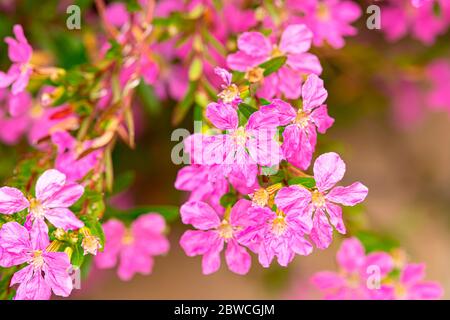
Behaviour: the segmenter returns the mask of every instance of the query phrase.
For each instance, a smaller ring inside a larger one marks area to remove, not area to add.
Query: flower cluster
[[[217,103],[212,101],[206,108],[206,117],[214,127],[210,135],[194,134],[185,140],[185,150],[189,153],[191,165],[180,170],[175,185],[180,190],[191,191],[190,200],[181,207],[180,213],[183,223],[192,225],[198,230],[186,231],[179,242],[188,256],[203,255],[202,269],[205,274],[214,273],[220,266],[220,253],[226,243],[226,261],[230,270],[239,274],[248,273],[250,266],[250,256],[247,249],[257,254],[262,266],[269,267],[275,257],[281,266],[287,266],[297,254],[308,255],[313,251],[313,243],[317,248],[324,249],[330,245],[334,227],[339,233],[346,234],[341,205],[352,206],[364,201],[369,189],[359,182],[354,183],[347,187],[335,186],[343,177],[346,170],[345,164],[338,154],[331,152],[320,155],[314,162],[312,177],[301,171],[309,168],[317,142],[317,132],[324,133],[335,121],[328,115],[326,104],[327,92],[321,79],[316,74],[310,74],[301,89],[301,106],[296,108],[287,102],[277,98],[255,109],[243,102],[239,86],[230,82],[232,76],[225,69],[217,69],[217,73],[227,81]],[[298,24],[284,33],[298,35],[290,39],[284,38],[281,48],[290,47],[293,53],[304,46],[302,40],[306,27]],[[260,38],[263,42],[262,34],[244,34],[240,39]],[[236,53],[241,58],[251,60],[245,53]],[[296,179],[306,178],[309,184]],[[254,44],[254,48],[264,48]]]
[[[341,246],[336,256],[337,262],[340,267],[340,272],[322,271],[317,273],[312,276],[311,281],[323,294],[325,299],[367,299],[384,300],[405,299],[409,300],[438,299],[442,297],[443,291],[442,287],[437,283],[423,280],[425,276],[425,264],[420,264],[406,263],[385,252],[372,252],[366,255],[364,248],[360,241],[356,238],[348,238],[342,242]]]

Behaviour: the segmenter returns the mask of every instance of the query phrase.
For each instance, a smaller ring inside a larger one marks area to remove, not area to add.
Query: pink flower
[[[29,213],[27,220],[26,225],[37,242],[41,241],[42,246],[46,239],[48,232],[48,227],[44,220],[45,218],[52,223],[55,227],[67,230],[75,230],[84,226],[83,222],[79,220],[69,208],[82,196],[84,189],[82,186],[75,183],[68,183],[64,174],[54,169],[51,169],[44,172],[37,181],[36,186],[36,197],[29,200],[25,197],[21,191],[15,188],[7,187],[0,188],[0,213],[9,215],[27,209]]]
[[[431,82],[431,88],[426,96],[427,105],[431,108],[439,110],[442,109],[446,110],[450,115],[450,62],[443,60],[435,60],[428,66],[426,71],[429,82]]]
[[[444,33],[448,26],[450,16],[448,16],[444,10],[448,5],[448,1],[444,0],[438,2],[443,12],[438,16],[434,10],[435,1],[422,1],[421,6],[413,6],[410,0],[398,0],[394,1],[390,1],[389,4],[382,8],[382,29],[385,33],[389,41],[396,41],[404,37],[410,31],[413,37],[421,41],[425,44],[430,45],[434,43],[436,37]]]
[[[425,273],[425,264],[421,263],[422,264],[408,264],[402,269],[399,280],[393,285],[388,285],[391,299],[422,300],[432,300],[441,298],[443,294],[443,289],[439,283],[428,281],[424,281]]]
[[[14,25],[13,30],[16,39],[10,37],[6,37],[5,40],[8,46],[8,55],[11,61],[13,62],[10,68],[6,74],[0,71],[0,88],[5,88],[12,85],[12,93],[15,95],[25,90],[28,84],[32,69],[30,62],[33,51],[26,38],[21,25]]]
[[[284,142],[282,146],[283,154],[287,161],[300,168],[306,170],[309,166],[316,146],[317,138],[316,130],[323,134],[333,124],[334,119],[328,116],[327,106],[323,104],[327,97],[327,92],[324,88],[322,79],[313,74],[308,77],[303,86],[302,97],[303,101],[302,108],[296,110],[289,104],[280,100],[275,100],[269,105],[261,107],[261,111],[271,113],[278,116],[281,125],[287,125],[283,133]]]
[[[310,197],[311,201],[307,209],[312,218],[312,222],[313,226],[310,234],[310,238],[318,248],[323,249],[327,248],[330,244],[332,240],[333,225],[340,234],[346,234],[346,229],[342,217],[342,209],[338,204],[349,206],[353,206],[363,201],[367,195],[368,191],[367,187],[360,182],[356,182],[346,187],[334,187],[343,177],[346,169],[345,164],[338,154],[332,152],[323,154],[316,159],[313,170],[316,183],[316,188],[311,193]],[[328,212],[329,220],[326,214]]]
[[[27,130],[30,123],[30,120],[27,112],[30,108],[32,103],[30,94],[26,91],[18,93],[16,96],[5,89],[0,88],[0,126],[3,130],[0,130],[0,141],[1,141],[7,144],[16,144]]]
[[[313,42],[315,46],[322,46],[326,40],[332,47],[337,49],[342,48],[345,44],[344,37],[357,35],[357,29],[350,25],[362,15],[360,7],[351,1],[339,0],[315,0],[303,1],[289,0],[286,5],[291,11],[296,10],[300,12],[300,17],[294,16],[291,21],[304,23],[314,33]]]
[[[252,224],[243,230],[239,235],[242,243],[258,253],[259,261],[263,267],[269,267],[274,257],[277,257],[278,263],[282,266],[287,266],[293,259],[295,254],[304,255],[309,255],[312,251],[312,246],[305,237],[311,230],[312,225],[311,220],[307,213],[307,207],[311,199],[310,193],[304,188],[297,186],[283,187],[277,194],[275,198],[276,212],[267,207],[253,206],[247,211]]]
[[[305,25],[299,24],[294,25],[290,25],[286,28],[281,36],[279,44],[274,44],[262,34],[258,32],[246,32],[239,36],[238,41],[238,47],[239,51],[227,57],[227,64],[231,69],[244,72],[250,71],[266,61],[279,56],[287,56],[286,64],[276,72],[264,79],[261,87],[258,92],[258,96],[269,99],[282,94],[289,99],[295,99],[299,97],[301,93],[302,75],[311,73],[320,74],[323,70],[317,57],[307,52],[311,45],[312,33]]]
[[[217,75],[223,80],[223,84],[221,85],[222,91],[218,95],[220,99],[218,103],[228,104],[236,108],[243,101],[240,97],[240,93],[239,89],[232,81],[232,74],[226,70],[217,66],[214,70]]]
[[[86,141],[80,145],[78,145],[76,140],[70,134],[65,131],[58,131],[53,133],[51,137],[53,143],[57,146],[58,152],[55,162],[55,168],[66,175],[67,179],[71,181],[76,181],[81,179],[98,164],[99,161],[102,154],[102,150],[96,150],[79,159],[80,154],[88,149],[92,143],[91,141]]]
[[[69,273],[71,268],[71,265],[67,254],[63,252],[51,252],[46,250],[49,243],[48,234],[44,234],[40,239],[37,239],[34,234],[16,222],[8,222],[1,227],[0,234],[0,266],[6,268],[26,264],[26,266],[14,274],[11,280],[10,286],[18,284],[15,300],[49,300],[52,292],[56,295],[66,297],[70,295],[73,287],[72,280]]]
[[[324,299],[390,299],[389,288],[380,282],[394,269],[394,263],[392,258],[387,253],[381,252],[375,252],[365,255],[365,251],[360,241],[356,238],[348,238],[342,242],[341,246],[337,254],[337,262],[341,270],[339,273],[328,271],[317,272],[312,276],[311,281],[320,291],[324,293]]]
[[[206,145],[205,150],[207,164],[220,164],[226,177],[231,171],[241,173],[247,182],[247,186],[251,186],[255,184],[257,171],[257,164],[270,167],[278,164],[282,159],[281,149],[278,143],[274,138],[277,132],[278,119],[270,114],[257,111],[250,116],[245,126],[239,126],[239,120],[237,111],[230,105],[215,103],[211,103],[207,106],[206,113],[206,117],[218,128],[222,130],[227,130],[226,134],[219,135],[208,137],[209,141]]]
[[[188,256],[203,255],[202,264],[203,274],[207,275],[216,272],[220,267],[221,262],[220,255],[226,242],[227,246],[225,257],[229,269],[238,274],[244,275],[249,271],[251,264],[251,257],[245,248],[239,245],[239,240],[238,236],[239,231],[249,223],[247,216],[247,210],[251,205],[250,201],[242,199],[235,204],[231,210],[223,219],[206,203],[199,201],[188,202],[181,207],[180,212],[183,223],[192,225],[199,230],[189,230],[184,233],[180,240],[180,245]]]
[[[95,258],[96,267],[103,269],[115,267],[120,257],[118,271],[118,275],[121,280],[126,281],[130,280],[137,272],[148,276],[152,271],[154,262],[153,257],[157,255],[166,254],[169,249],[169,242],[163,234],[166,227],[165,220],[158,214],[150,213],[141,216],[132,223],[128,230],[120,220],[112,219],[103,224],[106,239],[104,251],[99,253]]]

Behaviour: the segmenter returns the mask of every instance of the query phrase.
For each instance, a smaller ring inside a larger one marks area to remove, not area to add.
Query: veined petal
[[[333,152],[329,152],[321,155],[316,160],[314,164],[314,177],[316,181],[316,185],[321,192],[328,190],[334,186],[338,182],[342,179],[345,173],[346,168],[345,164],[338,154]]]
[[[322,105],[314,109],[310,115],[310,117],[314,123],[317,127],[318,132],[322,133],[323,134],[333,125],[334,121],[335,120],[328,115],[327,107],[326,105]]]
[[[42,202],[47,208],[67,208],[71,206],[83,195],[84,191],[84,187],[76,183],[70,183],[65,185]]]
[[[247,274],[250,268],[251,264],[251,258],[249,254],[246,249],[238,244],[236,240],[232,239],[227,243],[227,248],[225,254],[226,261],[229,268],[233,272],[238,274],[243,275]]]
[[[292,122],[295,118],[297,113],[295,109],[288,103],[282,100],[278,99],[274,99],[269,105],[262,106],[259,111],[263,112],[268,113],[273,116],[274,115],[278,117],[278,121],[280,126],[286,125]]]
[[[180,209],[180,213],[183,224],[192,224],[196,228],[202,230],[206,230],[217,227],[221,223],[218,215],[213,208],[210,207],[207,203],[200,201],[192,201],[184,204]]]
[[[104,223],[103,226],[106,241],[105,242],[105,246],[103,252],[98,252],[95,258],[95,262],[97,267],[101,269],[110,268],[114,266],[117,262],[118,257],[121,250],[123,246],[123,239],[125,235],[125,227],[123,223],[118,220],[112,219]]]
[[[344,234],[346,233],[346,229],[342,218],[342,208],[339,206],[330,202],[326,201],[326,209],[329,215],[331,224],[334,226],[339,233]]]
[[[0,213],[5,214],[12,214],[23,210],[28,207],[29,207],[29,203],[21,191],[15,188],[7,187],[2,187],[0,190]]]
[[[238,126],[238,122],[239,122],[237,113],[235,109],[231,105],[215,103],[208,104],[206,111],[206,116],[213,124],[213,125],[222,130],[227,130],[236,129]]]
[[[278,208],[284,211],[285,213],[296,212],[298,211],[303,212],[311,201],[311,194],[308,190],[301,186],[293,185],[294,186],[285,187],[279,190],[275,198],[275,202]]]
[[[62,173],[55,169],[51,169],[44,172],[38,179],[36,185],[36,198],[41,201],[45,201],[47,199],[62,188],[65,184],[66,180],[66,176]]]
[[[219,269],[221,264],[220,253],[223,249],[224,243],[223,239],[219,238],[216,238],[211,244],[211,246],[209,250],[203,255],[202,264],[202,272],[206,275],[211,274],[215,272]]]
[[[42,276],[41,272],[34,271],[31,265],[25,268],[29,268],[26,273],[29,273],[25,278],[26,281],[22,282],[17,289],[16,293],[15,300],[46,300],[50,299],[51,295],[51,289]]]
[[[256,57],[269,57],[271,50],[272,50],[272,46],[269,40],[262,34],[258,32],[245,32],[239,36],[237,45],[240,50],[244,52],[248,55]]]
[[[296,24],[294,25],[289,25],[284,31],[281,37],[280,44],[280,48],[281,52],[298,54],[308,51],[310,49],[313,36],[313,34],[307,26],[303,24]]]
[[[331,244],[332,238],[332,234],[333,230],[329,223],[327,218],[324,212],[320,208],[315,211],[313,219],[313,227],[310,234],[310,239],[313,241],[317,248],[321,249],[325,249]]]
[[[84,226],[84,223],[76,217],[74,213],[70,210],[66,208],[55,208],[51,209],[46,209],[45,216],[55,227],[64,229],[65,230],[76,230]]]
[[[326,196],[327,200],[338,203],[348,206],[353,206],[363,201],[366,197],[368,193],[368,188],[360,182],[356,182],[351,185],[346,187],[339,186],[332,189]]]
[[[357,238],[348,238],[350,239],[345,239],[342,243],[340,248],[336,255],[337,259],[339,265],[345,269],[346,271],[351,272],[359,271],[360,268],[364,266],[365,262],[365,252],[364,248],[361,243]]]
[[[54,294],[60,296],[64,297],[68,297],[72,291],[73,287],[73,283],[71,277],[69,273],[71,269],[69,258],[65,252],[46,252],[44,255],[44,259],[45,263],[43,267],[43,270],[45,274],[44,278],[46,282],[51,288]]]
[[[314,108],[319,106],[323,104],[326,99],[328,95],[327,91],[324,87],[323,80],[316,75],[312,74],[308,76],[306,81],[303,85],[302,91],[303,105],[303,109],[308,112]]]

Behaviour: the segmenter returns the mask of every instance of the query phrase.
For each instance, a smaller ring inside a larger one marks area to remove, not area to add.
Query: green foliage
[[[297,177],[290,179],[288,182],[289,185],[301,185],[307,188],[311,188],[315,187],[316,183],[314,178],[312,177]]]
[[[368,231],[358,231],[355,235],[363,244],[367,252],[379,251],[383,251],[388,252],[395,248],[399,247],[398,241],[390,237],[390,236],[378,234],[374,232]]]
[[[274,58],[259,65],[260,68],[264,69],[264,71],[263,75],[266,77],[279,70],[285,63],[288,57],[284,56],[280,56]]]

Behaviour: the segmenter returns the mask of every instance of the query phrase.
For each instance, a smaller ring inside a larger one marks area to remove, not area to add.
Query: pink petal
[[[368,193],[368,188],[364,185],[359,182],[356,182],[349,186],[345,187],[338,186],[334,188],[327,194],[326,198],[327,200],[342,204],[348,206],[353,206],[363,201],[366,197]]]
[[[317,56],[313,54],[309,53],[303,53],[299,54],[289,54],[287,58],[286,65],[290,67],[293,70],[299,72],[303,74],[313,74],[320,75],[323,69]]]
[[[251,201],[245,199],[241,199],[235,203],[231,210],[230,215],[230,221],[231,225],[237,227],[241,227],[245,226],[249,224],[248,209],[251,207],[252,203]]]
[[[337,289],[345,285],[345,280],[338,274],[334,272],[324,271],[320,272],[318,272],[313,275],[310,280],[314,286],[315,285],[319,290]]]
[[[43,269],[45,274],[44,278],[46,282],[51,288],[54,294],[60,296],[64,297],[68,297],[72,291],[73,287],[72,279],[69,273],[72,267],[70,263],[69,258],[66,253],[62,252],[46,252],[44,255],[44,259],[45,263]]]
[[[15,188],[7,187],[2,187],[0,190],[0,213],[5,214],[12,214],[23,210],[29,207],[29,203],[21,191]]]
[[[442,298],[444,291],[442,287],[439,283],[433,282],[421,282],[411,286],[408,291],[407,298],[411,300],[434,300]]]
[[[327,211],[329,215],[331,224],[334,226],[339,233],[344,234],[346,233],[346,229],[342,218],[342,208],[339,206],[327,201],[325,206]]]
[[[192,257],[198,255],[203,255],[211,249],[212,244],[215,240],[217,238],[217,234],[213,231],[209,231],[187,230],[182,236],[180,240],[180,245],[188,256]]]
[[[297,54],[306,52],[310,49],[313,36],[313,34],[310,29],[303,24],[296,24],[294,25],[289,25],[284,31],[281,37],[280,44],[280,51],[287,53],[292,53]]]
[[[270,41],[262,34],[258,32],[245,32],[239,36],[238,41],[238,46],[239,50],[243,51],[248,55],[256,57],[269,57],[272,47]]]
[[[288,99],[297,99],[300,97],[302,90],[302,79],[300,75],[295,71],[285,66],[278,70],[277,75],[279,79],[278,88],[284,95]]]
[[[154,213],[151,213],[142,215],[133,222],[132,226],[132,230],[133,234],[137,236],[144,235],[150,233],[156,234],[160,234],[164,232],[166,228],[166,223],[164,218],[160,214]]]
[[[45,211],[45,216],[55,227],[64,229],[65,230],[76,230],[84,226],[83,222],[77,218],[73,212],[66,208],[52,208],[54,209],[49,209]]]
[[[216,238],[216,239],[211,245],[210,249],[203,255],[202,264],[202,271],[204,275],[208,275],[213,273],[217,271],[220,267],[221,261],[220,257],[220,253],[223,249],[224,243],[223,239]]]
[[[165,230],[166,226],[164,218],[158,214],[147,214],[141,216],[133,222],[132,227],[132,233],[136,240],[135,245],[140,248],[141,251],[147,253],[151,255],[159,255],[167,253],[169,250],[169,242],[163,234]]]
[[[301,216],[311,201],[311,193],[306,189],[300,186],[292,185],[294,186],[285,187],[279,190],[275,198],[275,202],[278,208],[280,208],[283,212],[288,213],[294,213],[299,212]]]
[[[322,133],[323,134],[333,125],[334,121],[335,120],[328,115],[327,107],[326,105],[322,105],[313,110],[311,114],[310,113],[310,117],[314,123],[317,127],[318,132]]]
[[[283,135],[284,140],[282,147],[283,153],[286,158],[289,162],[295,166],[305,170],[309,167],[315,147],[316,139],[316,134],[314,129],[306,128],[306,130],[297,125],[290,125],[285,128]]]
[[[24,91],[28,85],[32,70],[31,68],[27,68],[19,74],[19,75],[13,84],[11,90],[12,94],[16,95]]]
[[[357,238],[348,238],[343,241],[339,250],[336,256],[338,264],[346,270],[346,271],[351,272],[359,271],[362,266],[364,266],[365,260],[365,252],[364,248],[361,243]]]
[[[42,201],[47,199],[62,188],[65,184],[66,180],[66,176],[62,173],[55,169],[51,169],[44,172],[38,179],[36,185],[36,198]]]
[[[118,269],[118,274],[119,278],[123,281],[129,281],[133,277],[135,273],[140,273],[144,275],[148,275],[151,274],[153,268],[154,262],[153,258],[133,245],[125,247],[120,254],[120,263]]]
[[[218,214],[207,203],[199,201],[192,201],[184,204],[180,209],[181,219],[184,224],[192,224],[196,228],[202,230],[206,230],[217,227],[221,223]]]
[[[36,218],[32,223],[32,225],[30,231],[30,237],[33,249],[36,250],[45,250],[49,243],[48,228],[48,227],[43,218]]]
[[[299,234],[294,234],[296,235],[293,235],[290,243],[291,247],[292,250],[297,254],[305,256],[311,254],[313,250],[313,248],[312,244],[303,237],[298,235]]]
[[[117,27],[121,27],[126,24],[129,20],[130,18],[126,8],[126,5],[123,3],[112,3],[107,6],[105,14],[106,20],[111,24]]]
[[[346,169],[345,164],[338,154],[333,152],[329,152],[321,155],[317,158],[314,164],[314,170],[313,168],[314,176],[318,189],[322,192],[328,190],[334,186],[338,182],[343,178]]]
[[[259,164],[263,166],[271,166],[278,165],[283,159],[283,155],[280,146],[277,141],[273,138],[277,131],[271,130],[259,130],[252,133],[254,138],[249,140],[246,145],[247,148],[253,162]]]
[[[392,258],[389,254],[382,252],[374,252],[367,255],[365,263],[365,269],[366,271],[369,266],[377,266],[380,268],[381,276],[385,276],[393,270],[394,266],[394,262]]]
[[[12,117],[17,117],[23,115],[28,111],[31,106],[32,101],[31,98],[30,94],[27,92],[22,92],[16,95],[11,94],[9,97],[9,113],[10,113]]]
[[[230,72],[227,70],[219,67],[215,67],[214,70],[215,74],[216,74],[221,78],[225,85],[229,86],[230,85],[232,80],[232,76]]]
[[[235,239],[228,242],[227,247],[225,254],[226,261],[229,268],[233,272],[238,274],[243,275],[247,274],[250,268],[251,264],[251,258],[249,254],[246,249],[238,244]]]
[[[323,80],[316,75],[312,74],[308,76],[306,81],[303,85],[302,91],[303,105],[303,109],[307,112],[318,106],[322,105],[327,98],[328,94],[324,86]]]
[[[123,242],[122,241],[125,234],[125,227],[121,221],[116,220],[112,219],[103,224],[104,231],[106,240],[104,250],[103,252],[99,252],[95,258],[95,262],[97,267],[101,269],[111,268],[117,263],[117,259],[120,252],[123,246]]]
[[[5,267],[10,267],[15,265],[19,265],[25,262],[29,259],[28,253],[32,248],[28,231],[27,229],[16,222],[9,222],[4,224],[3,224],[0,230],[0,248],[1,246],[0,266]]]
[[[259,111],[263,112],[268,113],[273,116],[277,116],[278,118],[279,125],[283,126],[288,124],[292,122],[295,118],[297,114],[296,110],[288,103],[282,100],[278,99],[274,99],[269,105],[262,106]]]
[[[327,218],[325,214],[321,209],[317,209],[314,215],[313,220],[313,227],[310,234],[310,239],[313,241],[317,248],[322,249],[326,249],[331,243],[333,230],[329,223]]]
[[[259,111],[255,111],[249,118],[246,126],[246,130],[262,130],[260,129],[270,130],[276,128],[279,124],[278,118],[269,113]],[[268,133],[272,133],[272,130],[271,132]]]
[[[49,300],[51,296],[51,289],[42,276],[41,272],[37,271],[33,271],[32,266],[27,266],[27,275],[24,277],[26,281],[21,283],[17,289],[16,293],[15,300]]]
[[[403,284],[408,285],[412,285],[422,280],[425,276],[425,271],[426,265],[423,263],[419,264],[407,264],[402,271],[400,278],[400,280]]]
[[[78,184],[74,183],[70,183],[65,185],[56,192],[49,197],[44,200],[43,203],[46,207],[51,208],[61,208],[59,207],[67,208],[71,206],[83,195],[84,191],[84,187]]]
[[[14,75],[9,73],[7,74],[1,71],[0,72],[0,88],[6,88],[9,86],[14,82],[17,77],[18,76],[14,74]]]
[[[254,67],[260,64],[266,60],[266,57],[254,57],[247,54],[241,51],[236,52],[227,56],[227,65],[230,69],[238,71],[245,72]]]
[[[208,104],[206,111],[206,117],[212,122],[214,126],[222,130],[226,130],[235,129],[238,127],[238,121],[239,123],[238,115],[235,109],[231,105],[214,103],[215,102]]]

